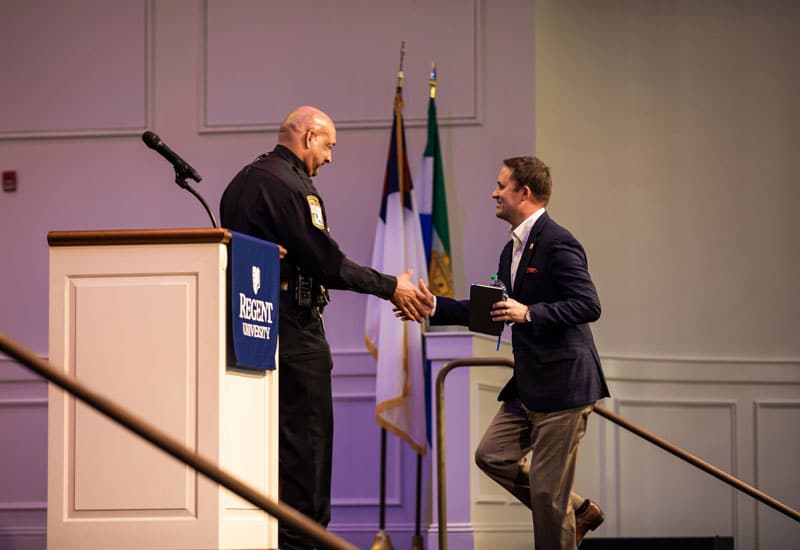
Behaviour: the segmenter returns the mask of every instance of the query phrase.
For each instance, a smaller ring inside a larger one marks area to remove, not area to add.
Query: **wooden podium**
[[[72,376],[157,426],[252,486],[277,500],[278,371],[248,371],[226,368],[226,273],[231,232],[221,229],[49,232],[50,270],[49,360]],[[49,390],[47,547],[52,550],[235,549],[277,548],[277,521],[53,386]]]

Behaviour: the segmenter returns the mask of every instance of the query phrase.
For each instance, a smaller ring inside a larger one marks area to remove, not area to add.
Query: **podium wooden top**
[[[160,244],[184,244],[215,243],[228,244],[231,239],[231,232],[226,229],[204,228],[194,229],[155,229],[121,230],[65,231],[50,231],[47,236],[49,246],[82,246]]]

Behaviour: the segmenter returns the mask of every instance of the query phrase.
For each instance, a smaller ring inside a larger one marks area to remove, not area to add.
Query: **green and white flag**
[[[438,129],[435,99],[435,72],[431,80],[431,92],[428,107],[427,141],[417,180],[419,211],[426,257],[428,262],[429,282],[430,290],[436,295],[454,297],[454,287],[451,260],[451,252],[445,186]]]

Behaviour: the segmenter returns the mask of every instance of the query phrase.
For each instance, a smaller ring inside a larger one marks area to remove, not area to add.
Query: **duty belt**
[[[318,284],[310,284],[310,279],[305,279],[306,283],[304,284],[294,279],[281,279],[279,288],[281,292],[291,293],[294,304],[301,307],[317,307],[321,309],[330,301],[327,290],[322,286]]]

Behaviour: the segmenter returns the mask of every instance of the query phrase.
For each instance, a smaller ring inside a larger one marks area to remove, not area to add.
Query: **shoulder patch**
[[[313,225],[319,229],[324,231],[326,228],[321,206],[318,197],[311,195],[307,195],[306,198],[309,206],[311,221]]]

